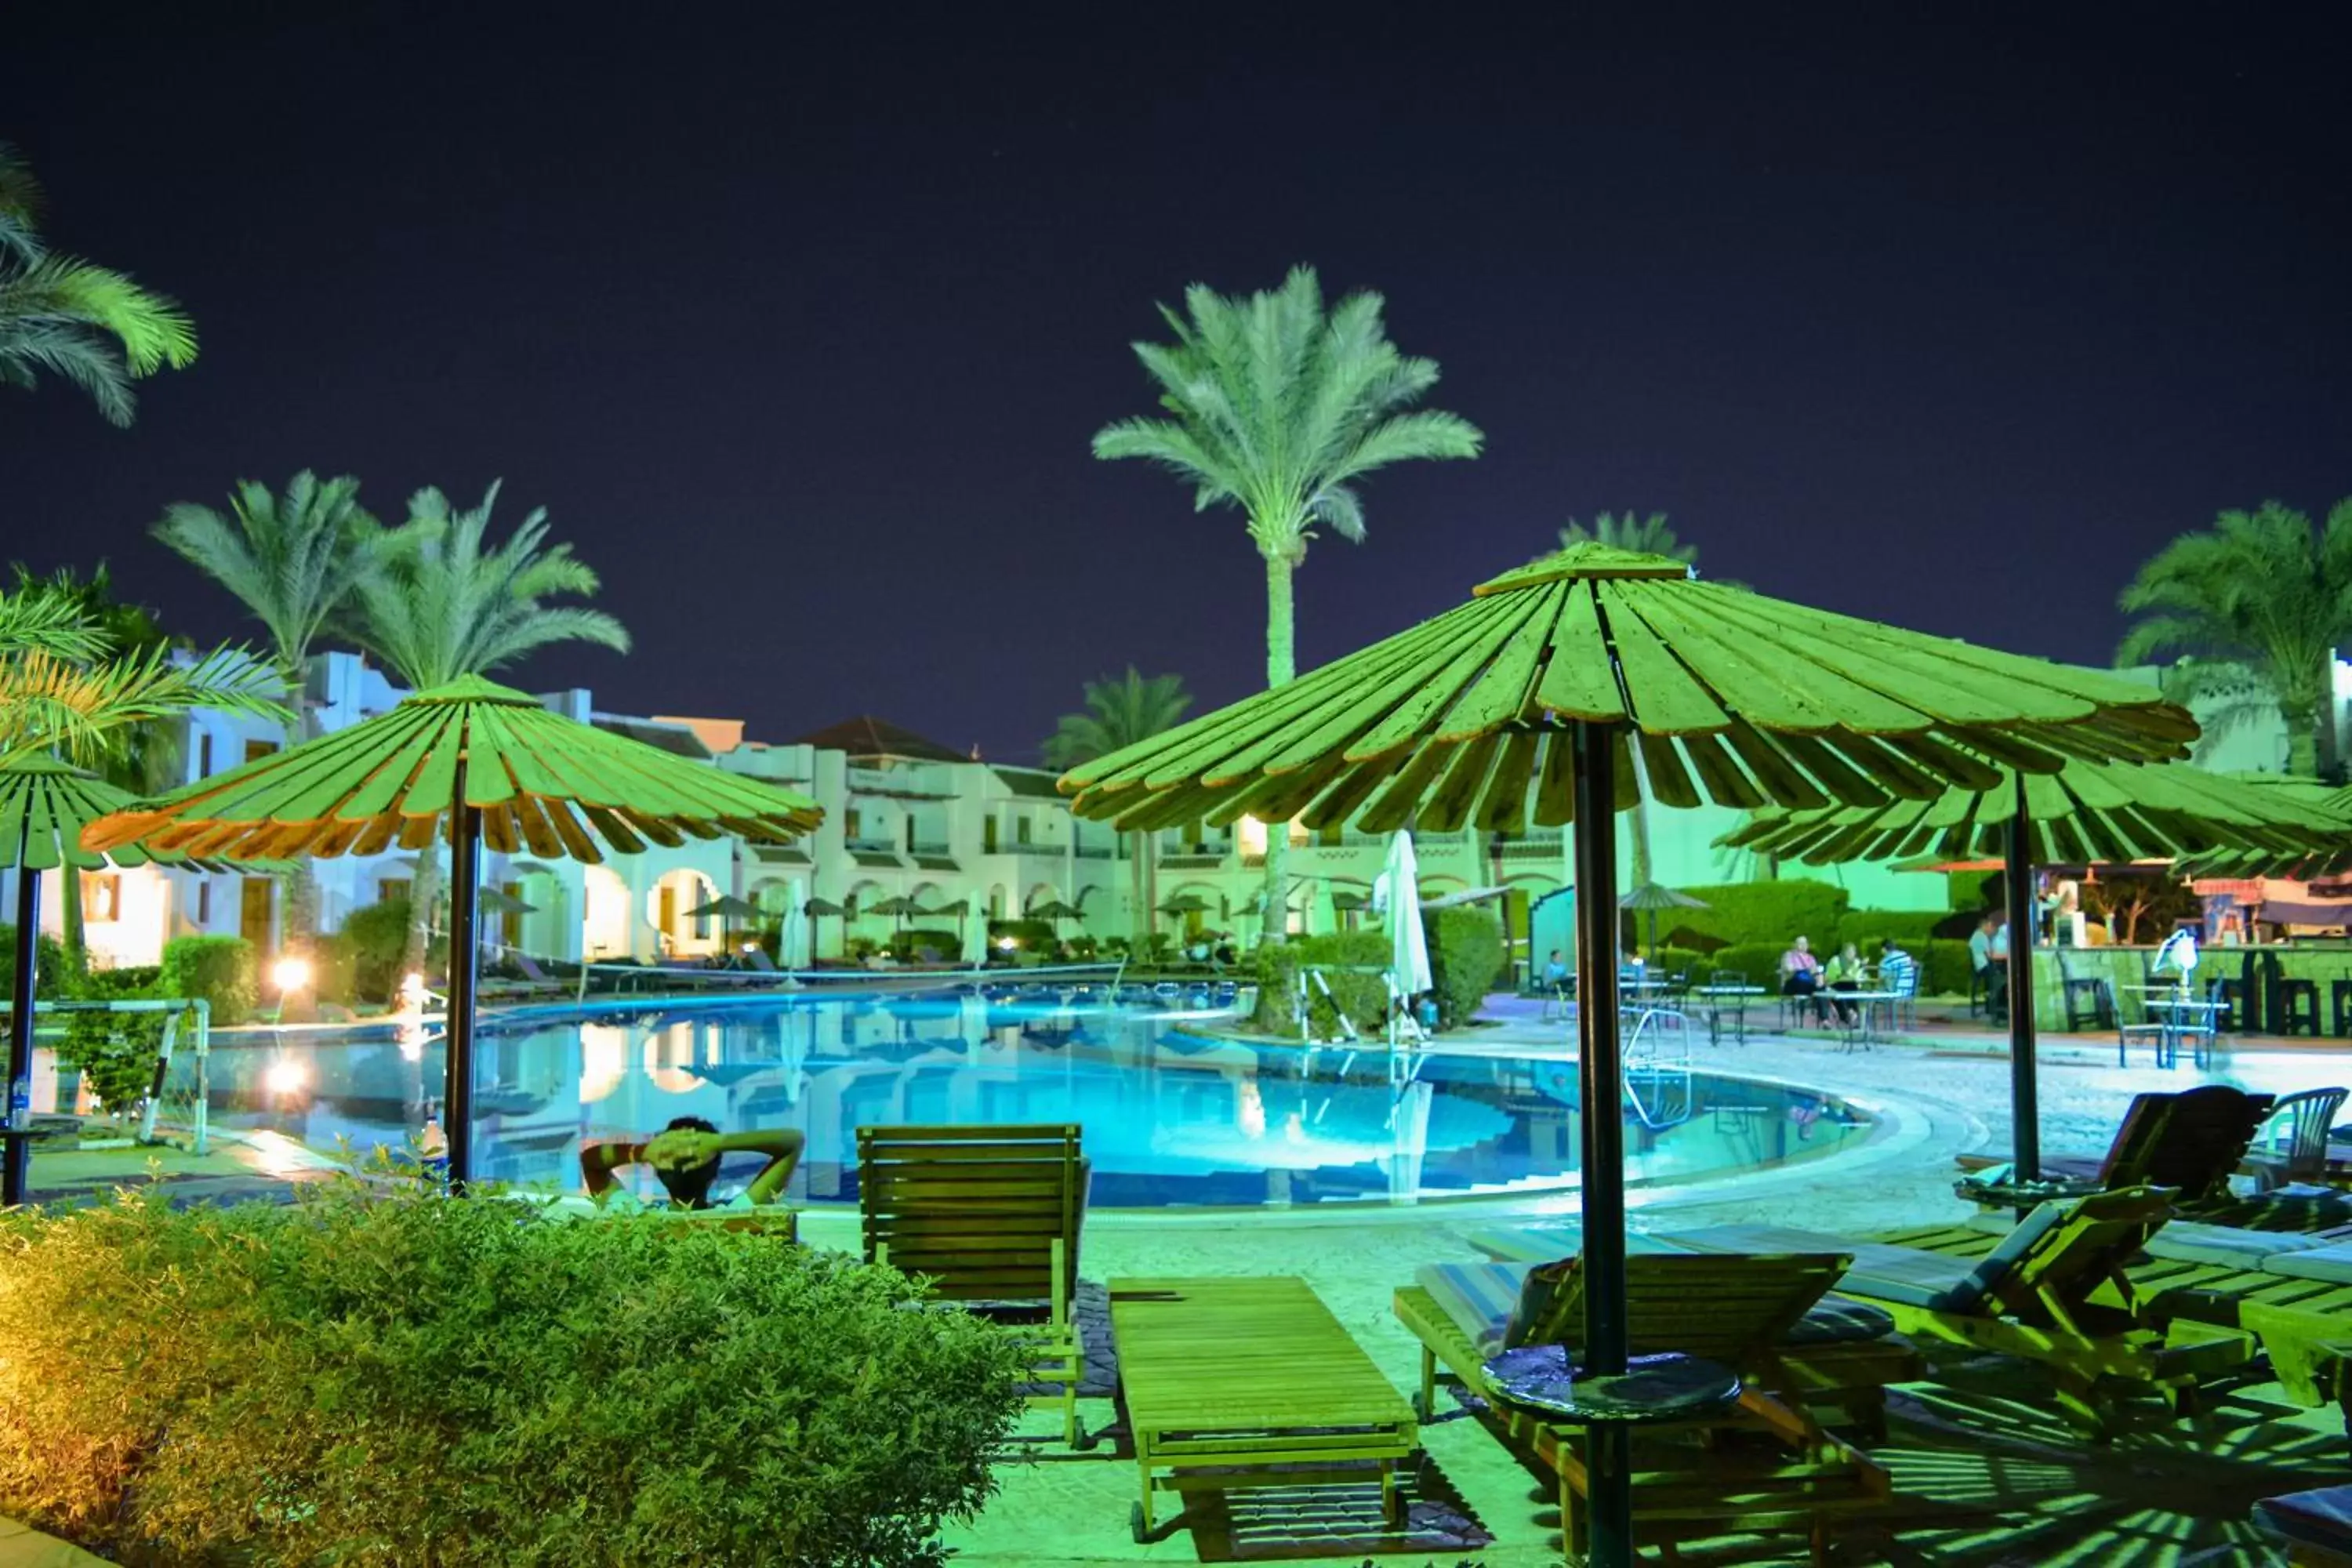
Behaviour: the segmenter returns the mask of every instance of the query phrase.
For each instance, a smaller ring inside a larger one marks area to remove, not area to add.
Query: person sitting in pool
[[[782,1128],[722,1134],[714,1124],[699,1117],[683,1116],[672,1120],[664,1131],[645,1142],[605,1142],[584,1145],[580,1159],[587,1193],[602,1207],[616,1194],[633,1204],[634,1196],[622,1191],[614,1173],[622,1166],[642,1163],[652,1168],[674,1207],[693,1210],[772,1204],[780,1199],[803,1149],[804,1136],[797,1130]],[[713,1203],[710,1194],[724,1155],[734,1151],[766,1154],[769,1161],[741,1193],[724,1203]]]

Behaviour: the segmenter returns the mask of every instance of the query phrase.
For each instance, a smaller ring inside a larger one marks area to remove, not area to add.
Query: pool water
[[[1137,1003],[1039,991],[1005,995],[776,996],[686,1007],[488,1020],[478,1038],[476,1172],[497,1181],[575,1191],[583,1142],[649,1134],[679,1115],[701,1116],[724,1130],[790,1125],[806,1135],[806,1152],[787,1195],[797,1203],[856,1201],[855,1128],[876,1123],[1080,1123],[1097,1206],[1284,1205],[1541,1190],[1573,1182],[1579,1137],[1573,1064],[1508,1057],[1429,1055],[1411,1083],[1392,1084],[1384,1051],[1253,1045],[1212,1037],[1231,1016],[1166,998]],[[220,1128],[276,1131],[318,1148],[407,1147],[443,1078],[440,1038],[411,1026],[215,1039],[209,1066],[211,1116]],[[1865,1120],[1831,1096],[1696,1073],[1643,1091],[1627,1108],[1627,1172],[1636,1179],[1685,1180],[1828,1151],[1862,1133]],[[749,1156],[721,1173],[722,1194],[757,1172]]]

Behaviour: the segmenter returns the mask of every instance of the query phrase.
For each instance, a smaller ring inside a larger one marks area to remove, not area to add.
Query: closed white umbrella
[[[1374,909],[1383,910],[1391,943],[1390,967],[1402,998],[1409,999],[1431,989],[1433,984],[1428,954],[1418,888],[1417,860],[1410,832],[1400,831],[1393,835],[1383,871],[1374,885]]]
[[[987,960],[988,921],[986,910],[976,899],[968,904],[962,922],[961,960],[967,968],[977,969],[983,967]]]
[[[786,904],[781,929],[779,949],[781,967],[790,971],[809,967],[811,961],[810,922],[805,908],[806,895],[803,884],[796,878],[787,884]]]

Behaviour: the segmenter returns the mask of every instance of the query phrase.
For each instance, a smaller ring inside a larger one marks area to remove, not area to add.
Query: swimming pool
[[[706,1005],[486,1020],[478,1039],[477,1173],[498,1181],[575,1190],[582,1142],[647,1133],[685,1114],[730,1129],[791,1125],[805,1133],[808,1150],[788,1194],[795,1203],[851,1203],[856,1198],[855,1130],[859,1124],[1079,1122],[1094,1169],[1092,1204],[1107,1207],[1273,1206],[1541,1191],[1573,1184],[1578,1143],[1574,1065],[1511,1056],[1427,1056],[1412,1083],[1391,1085],[1383,1051],[1248,1044],[1213,1036],[1231,1016],[1176,997],[1113,1002],[1097,994],[776,996]],[[210,1113],[219,1128],[276,1131],[320,1149],[405,1144],[443,1079],[438,1035],[384,1027],[215,1038],[210,1061]],[[1627,1109],[1628,1174],[1636,1180],[1686,1180],[1832,1151],[1865,1131],[1867,1120],[1832,1097],[1714,1075],[1649,1085]],[[723,1192],[755,1167],[722,1174]]]

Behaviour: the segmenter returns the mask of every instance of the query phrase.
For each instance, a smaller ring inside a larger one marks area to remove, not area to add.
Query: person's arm
[[[643,1143],[631,1142],[610,1142],[583,1145],[579,1157],[587,1194],[601,1205],[617,1184],[614,1173],[618,1167],[642,1163],[646,1146]]]
[[[746,1196],[752,1205],[767,1205],[780,1200],[804,1147],[804,1135],[795,1129],[782,1128],[760,1130],[720,1135],[714,1141],[719,1152],[750,1152],[769,1155],[768,1163],[746,1189]]]

